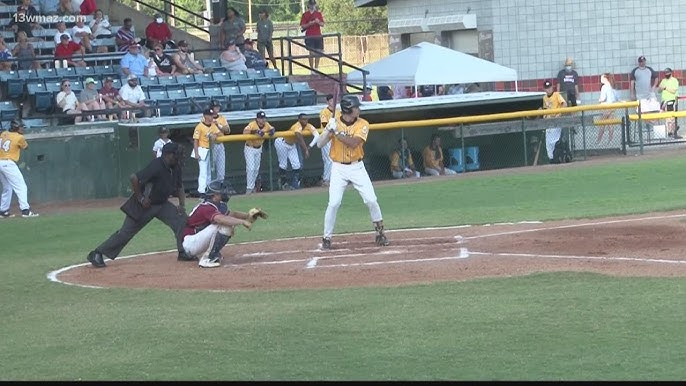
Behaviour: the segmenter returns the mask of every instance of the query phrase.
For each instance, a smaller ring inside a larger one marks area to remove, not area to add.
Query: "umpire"
[[[94,267],[106,267],[103,255],[111,259],[115,259],[132,238],[154,218],[158,218],[174,232],[179,252],[179,260],[189,260],[183,249],[179,236],[186,220],[185,206],[185,194],[182,184],[182,148],[179,144],[172,142],[163,145],[161,157],[154,159],[143,169],[131,175],[130,179],[133,194],[121,208],[126,214],[122,227],[96,248],[88,254],[87,259]],[[179,206],[175,206],[167,200],[173,194],[178,194]]]

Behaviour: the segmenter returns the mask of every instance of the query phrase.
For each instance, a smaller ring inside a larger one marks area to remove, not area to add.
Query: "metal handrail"
[[[180,21],[182,24],[189,25],[194,28],[209,34],[209,30],[188,22],[186,19],[180,18],[175,15],[171,15],[164,10],[151,5],[140,0],[130,0],[139,4],[156,11],[162,14],[172,18],[177,21]],[[205,17],[204,16],[172,2],[168,0],[162,0],[162,2],[169,5],[182,10],[194,16],[210,23],[211,25],[211,20]]]

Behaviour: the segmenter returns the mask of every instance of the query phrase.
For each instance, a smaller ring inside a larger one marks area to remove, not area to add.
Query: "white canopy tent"
[[[370,72],[366,77],[367,83],[378,85],[421,86],[425,85],[458,84],[503,81],[514,81],[517,92],[517,72],[513,69],[467,54],[438,45],[426,42],[421,42],[361,68]],[[363,78],[362,71],[356,70],[347,74],[347,82],[351,84],[363,84]]]

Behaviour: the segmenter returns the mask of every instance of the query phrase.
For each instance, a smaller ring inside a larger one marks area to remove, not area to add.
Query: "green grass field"
[[[586,273],[554,273],[404,287],[223,293],[180,290],[87,289],[49,282],[45,275],[52,270],[85,261],[86,253],[119,227],[123,218],[119,209],[110,207],[87,212],[50,214],[29,220],[18,218],[1,221],[0,320],[0,380],[645,380],[686,380],[686,278],[625,278]],[[588,164],[495,176],[484,172],[461,178],[376,187],[388,229],[514,221],[598,217],[684,208],[686,156],[667,158],[640,157],[611,164]],[[321,234],[326,192],[304,190],[301,196],[270,194],[232,197],[231,206],[239,210],[259,205],[270,213],[269,221],[258,223],[253,232],[239,232],[233,242]],[[339,214],[336,232],[371,230],[367,210],[354,190],[347,192]],[[157,221],[141,232],[122,254],[174,249],[169,230]]]

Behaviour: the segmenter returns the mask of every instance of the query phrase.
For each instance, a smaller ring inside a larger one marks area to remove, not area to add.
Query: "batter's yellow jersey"
[[[201,121],[195,128],[193,135],[193,139],[198,141],[198,147],[209,148],[209,134],[217,134],[222,132],[214,124],[208,125]]]
[[[332,116],[332,111],[327,107],[320,111],[320,122],[321,128],[323,128],[327,125],[329,120]],[[336,118],[340,118],[341,114],[340,110],[336,110]]]
[[[227,120],[223,115],[219,114],[217,118],[214,118],[215,126],[216,124],[217,128],[221,127],[225,127],[229,128],[226,130],[230,131],[230,127]]]
[[[342,163],[349,163],[363,160],[364,154],[363,145],[366,142],[369,130],[369,124],[365,119],[358,118],[350,125],[345,124],[340,117],[336,118],[338,133],[344,133],[348,136],[361,138],[363,142],[358,146],[354,148],[351,148],[342,143],[337,137],[332,134],[330,154],[331,161]]]
[[[303,128],[303,126],[299,123],[301,122],[297,122],[291,126],[288,131],[291,132],[296,133],[300,133],[302,134],[304,130],[308,130],[312,135],[316,129],[313,125],[309,123]],[[297,138],[295,135],[291,137],[290,136],[284,137],[285,142],[291,145],[295,143]]]
[[[0,133],[0,160],[11,160],[15,162],[18,162],[20,155],[21,150],[26,149],[28,145],[23,135],[16,132],[5,131],[5,132]]]
[[[543,100],[543,109],[555,109],[564,107],[566,103],[564,99],[557,90],[550,95],[552,96],[544,95]],[[549,114],[544,116],[544,118],[558,117],[562,114]]]
[[[268,134],[266,133],[274,127],[268,123],[266,120],[264,125],[261,129],[255,120],[247,125],[244,129],[243,134],[257,134],[258,130],[262,130],[267,136]],[[264,139],[257,139],[255,140],[246,140],[246,144],[253,147],[259,147],[263,145]]]
[[[432,149],[430,145],[427,145],[422,153],[423,157],[424,167],[434,169],[440,170],[444,167],[443,160],[443,154],[441,146],[437,150]]]

